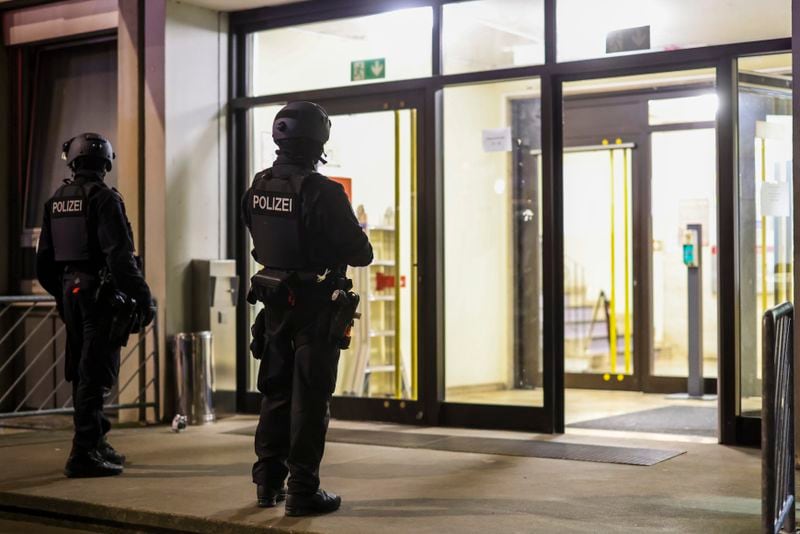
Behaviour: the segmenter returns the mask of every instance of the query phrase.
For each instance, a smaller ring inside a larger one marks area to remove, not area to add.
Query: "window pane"
[[[70,173],[61,157],[62,143],[82,132],[97,132],[105,136],[115,145],[117,121],[117,67],[116,42],[109,42],[43,51],[40,56],[36,80],[31,154],[38,155],[31,158],[27,192],[25,226],[29,228],[39,227],[42,221],[44,202]],[[113,187],[117,184],[116,166],[104,180]]]
[[[652,259],[654,352],[651,373],[656,376],[689,376],[689,314],[688,295],[689,287],[687,269],[683,262],[683,233],[689,225],[700,224],[702,233],[700,269],[702,301],[702,346],[703,378],[717,377],[718,333],[717,256],[716,131],[714,127],[651,133],[651,137]],[[691,104],[688,109],[676,113],[685,115],[691,112]],[[690,118],[687,123],[700,122]]]
[[[792,194],[792,78],[790,53],[739,59],[739,173],[740,327],[740,415],[759,417],[761,408],[761,319],[765,310],[787,300],[792,301],[793,244],[791,202]],[[762,202],[763,192],[768,192],[774,202]]]
[[[487,70],[544,63],[544,0],[478,0],[444,5],[442,39],[444,74]]]
[[[285,104],[276,104],[251,109],[250,114],[251,133],[250,168],[247,187],[257,172],[272,166],[277,148],[272,138],[272,124],[277,114]],[[253,358],[248,358],[248,376],[247,381],[248,391],[258,392],[257,385],[258,372],[260,361]],[[253,249],[252,239],[248,231],[247,236],[248,244],[247,248],[248,278],[262,268],[255,261],[249,252]],[[249,317],[247,323],[248,341],[250,338],[250,326],[254,321],[257,315],[263,308],[263,304],[259,302],[254,306],[247,306]],[[249,280],[245,285],[249,288]]]
[[[417,127],[417,109],[404,109],[332,116],[331,138],[326,145],[327,163],[318,167],[319,172],[344,184],[356,213],[369,236],[375,255],[373,263],[368,267],[348,269],[348,274],[361,298],[359,309],[362,317],[355,323],[351,348],[341,353],[335,395],[343,396],[417,399],[417,346],[416,165],[415,143]],[[283,104],[255,108],[251,113],[251,175],[272,165],[277,147],[271,137],[271,124]],[[250,358],[248,386],[251,391],[257,390],[258,361]],[[262,306],[248,306],[251,324]],[[255,273],[262,267],[250,258],[248,272]]]
[[[326,145],[328,161],[318,169],[322,174],[346,184],[355,213],[368,235],[374,251],[374,260],[369,266],[349,269],[347,275],[353,280],[354,290],[362,297],[359,309],[362,315],[355,323],[351,349],[341,352],[335,396],[416,399],[417,338],[416,309],[417,296],[416,239],[416,199],[415,138],[417,126],[416,110],[404,109],[332,116],[331,140]]]
[[[570,140],[577,134],[571,127],[573,117],[594,113],[598,108],[573,111],[569,101],[565,101],[565,144],[573,145],[563,158],[564,218],[564,328],[565,372],[570,373],[604,374],[617,381],[620,374],[629,375],[634,372],[633,306],[632,289],[631,221],[632,217],[631,188],[633,149],[625,148],[596,150],[590,147],[575,146]],[[616,339],[615,352],[610,339]],[[610,106],[599,109],[617,111]]]
[[[430,7],[394,11],[373,15],[263,31],[251,35],[252,78],[250,85],[250,94],[256,95],[273,94],[429,76],[431,72],[432,16]]]
[[[539,79],[444,88],[444,116],[445,330],[445,368],[446,400],[452,402],[538,406],[543,404],[541,381],[542,362],[540,141],[541,107]]]
[[[630,51],[657,51],[785,37],[791,36],[790,0],[635,0],[608,0],[600,2],[589,2],[585,0],[558,0],[557,52],[559,61],[563,61],[598,57]],[[632,31],[621,34],[616,32],[646,27],[650,30]]]
[[[716,113],[718,105],[718,99],[716,93],[710,93],[686,97],[656,99],[648,101],[649,115],[648,123],[652,126],[672,124],[706,122],[716,121]]]

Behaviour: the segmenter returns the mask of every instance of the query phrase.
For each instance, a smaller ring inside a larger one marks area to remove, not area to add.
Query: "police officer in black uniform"
[[[255,437],[255,451],[258,459],[253,468],[253,481],[257,486],[258,506],[269,507],[286,498],[286,515],[295,516],[332,512],[339,508],[342,499],[319,488],[319,468],[323,454],[329,417],[329,403],[335,386],[340,347],[330,336],[333,291],[347,282],[345,275],[347,266],[366,266],[374,259],[371,244],[355,216],[343,187],[315,171],[330,133],[330,121],[323,107],[310,102],[293,102],[284,107],[274,119],[272,134],[278,148],[276,160],[271,168],[258,173],[242,201],[243,218],[253,238],[255,260],[265,267],[260,273],[273,283],[266,289],[253,278],[250,301],[261,300],[266,306],[253,325],[253,355],[261,360],[258,376],[258,388],[263,395],[260,418]],[[288,474],[288,488],[283,485]]]
[[[73,173],[46,203],[36,262],[37,276],[41,284],[56,300],[59,314],[66,324],[67,338],[65,378],[72,383],[75,430],[72,449],[64,471],[67,477],[111,476],[122,473],[125,458],[105,440],[111,424],[103,412],[103,395],[110,391],[117,380],[120,362],[120,344],[111,339],[110,328],[113,312],[98,292],[101,282],[101,271],[116,286],[116,290],[135,300],[141,325],[145,326],[153,320],[154,311],[149,288],[143,277],[138,260],[134,255],[133,236],[120,193],[103,182],[105,174],[111,170],[115,155],[109,141],[97,133],[84,133],[64,143],[62,156]]]

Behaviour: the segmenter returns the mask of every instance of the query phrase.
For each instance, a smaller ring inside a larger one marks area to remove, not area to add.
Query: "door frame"
[[[432,266],[423,262],[418,250],[419,257],[417,289],[418,337],[418,400],[334,396],[330,404],[338,419],[375,420],[409,424],[422,422],[424,413],[423,404],[430,393],[423,386],[422,377],[431,372],[425,362],[429,361],[429,339],[423,335],[423,326],[431,320],[430,313],[436,313],[435,293],[428,290],[431,286],[422,282],[432,279],[431,270]],[[422,125],[425,119],[425,93],[421,90],[405,90],[371,94],[357,97],[334,95],[312,98],[332,116],[409,109],[415,109],[417,114],[416,150],[417,154],[417,209],[418,225],[422,227],[435,220],[434,206],[426,200],[431,196],[429,189],[436,185],[423,178],[422,165],[424,158],[425,137]],[[258,413],[261,400],[261,393],[247,390],[250,353],[239,350],[237,356],[237,376],[237,393],[239,410],[249,413]],[[243,304],[245,319],[239,321],[239,346],[249,347],[249,323],[246,316],[249,304]],[[241,227],[237,239],[240,259],[249,257],[247,230]],[[249,281],[249,261],[240,261],[237,267],[241,280]],[[418,249],[428,246],[422,231],[417,238]],[[247,129],[244,133],[250,139],[250,117],[245,115],[244,120]],[[251,182],[249,178],[239,184],[242,195]],[[287,99],[273,102],[272,105],[286,103]]]
[[[717,269],[718,291],[718,377],[715,384],[709,379],[704,382],[704,390],[718,394],[718,439],[721,444],[758,444],[760,437],[760,419],[742,417],[739,412],[740,349],[738,336],[739,274],[739,249],[738,210],[739,196],[738,163],[738,59],[742,57],[788,52],[786,42],[767,50],[744,45],[719,48],[717,53],[706,57],[688,58],[680,62],[662,64],[639,62],[606,72],[580,72],[560,74],[554,78],[557,94],[563,94],[563,84],[573,81],[704,68],[716,68],[715,86],[719,101],[716,124],[717,170],[717,202],[718,260]],[[563,432],[565,407],[563,389],[555,395],[559,404],[555,412],[561,419],[556,422]],[[555,128],[557,135],[553,142],[553,153],[556,160],[563,154],[563,132]],[[555,165],[552,172],[554,187],[563,191],[563,165]],[[654,388],[662,388],[673,379],[669,377],[650,377],[650,381]],[[555,221],[558,232],[563,236],[563,209]],[[564,344],[556,356],[563,376]],[[563,242],[552,252],[559,252],[563,264]],[[563,307],[555,320],[561,319],[563,333]],[[563,116],[563,109],[559,109],[559,118]],[[563,277],[560,286],[563,293]]]
[[[631,174],[630,193],[632,230],[631,235],[631,244],[633,315],[633,373],[623,381],[606,380],[603,373],[565,372],[565,387],[573,388],[621,391],[638,391],[663,394],[687,392],[687,377],[653,375],[654,347],[652,321],[653,317],[652,240],[652,134],[660,132],[716,128],[716,121],[702,122],[647,126],[633,134],[620,136],[624,142],[634,143],[635,147],[631,152]],[[639,104],[651,97],[666,98],[690,97],[716,90],[713,83],[696,83],[658,89],[645,88],[628,91],[606,92],[579,95],[564,100],[577,104],[573,113],[579,113],[581,107],[602,108],[610,105]],[[581,133],[570,137],[567,148],[595,145],[604,136],[610,140],[616,137],[615,132],[603,130],[601,123],[596,131],[581,129]],[[620,125],[620,131],[634,131],[645,117],[633,116],[629,124]],[[705,393],[712,394],[717,392],[717,378],[704,378]],[[686,69],[677,68],[672,72],[679,72]],[[602,79],[607,77],[601,76],[593,79]],[[570,110],[565,110],[565,116],[569,114]]]

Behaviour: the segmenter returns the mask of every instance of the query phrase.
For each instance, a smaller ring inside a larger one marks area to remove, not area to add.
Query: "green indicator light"
[[[683,260],[684,264],[688,266],[693,265],[694,261],[694,246],[691,244],[683,244]]]

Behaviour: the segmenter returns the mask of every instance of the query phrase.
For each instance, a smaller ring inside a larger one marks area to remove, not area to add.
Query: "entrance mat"
[[[717,421],[717,406],[712,407],[690,406],[666,406],[658,408],[626,414],[581,422],[568,425],[568,427],[593,429],[689,435],[709,437],[716,437]]]
[[[354,444],[472,453],[583,461],[643,466],[650,466],[686,453],[682,450],[623,447],[531,440],[455,436],[406,432],[362,430],[356,429],[330,428],[327,441]],[[230,431],[229,433],[252,436],[256,427]]]

